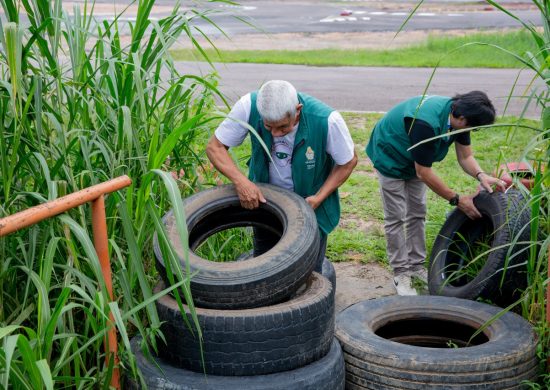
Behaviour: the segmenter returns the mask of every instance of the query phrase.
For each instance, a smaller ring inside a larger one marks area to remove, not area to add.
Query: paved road
[[[312,95],[324,101],[336,109],[348,111],[386,111],[395,104],[408,97],[420,94],[424,91],[432,72],[431,68],[346,67],[312,67],[296,65],[244,64],[215,64],[220,76],[220,88],[231,103],[235,102],[240,96],[259,87],[263,82],[272,79],[283,79],[293,83],[298,90]],[[500,116],[504,111],[506,102],[518,74],[518,70],[506,69],[460,69],[442,68],[437,70],[428,91],[429,94],[452,95],[478,89],[486,92],[492,99]],[[520,97],[531,80],[531,73],[523,72],[519,78],[514,95],[506,112],[511,115],[520,115],[523,111],[526,99]],[[190,74],[205,74],[211,70],[206,63],[177,62],[177,66],[180,71]],[[540,111],[533,106],[528,108],[526,116],[536,118],[540,116]]]
[[[211,19],[221,26],[226,33],[230,35],[255,32],[252,28],[233,16],[237,15],[270,33],[303,32],[317,33],[326,32],[393,31],[397,31],[406,19],[411,10],[385,9],[362,2],[358,3],[351,2],[339,3],[313,1],[272,1],[242,0],[238,6],[212,3],[211,7],[220,13],[211,15]],[[414,16],[407,23],[405,30],[498,28],[519,26],[518,22],[502,12],[493,10],[476,12],[446,11],[444,7],[437,11],[424,12],[421,6]],[[540,12],[534,10],[516,9],[513,13],[522,20],[540,24]],[[197,23],[209,36],[218,36],[218,32],[206,23]],[[351,10],[351,15],[341,16],[343,10]]]

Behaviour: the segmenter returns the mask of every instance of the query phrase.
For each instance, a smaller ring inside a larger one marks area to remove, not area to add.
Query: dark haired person
[[[394,284],[399,295],[417,295],[411,284],[413,276],[426,282],[427,272],[424,263],[426,255],[425,238],[426,186],[473,219],[482,217],[472,202],[474,195],[458,194],[452,187],[452,183],[446,184],[432,169],[433,163],[442,161],[447,154],[450,145],[454,143],[458,162],[465,172],[480,182],[487,191],[492,192],[492,186],[496,185],[498,189],[504,190],[504,185],[500,180],[487,174],[481,169],[472,152],[469,131],[448,136],[444,136],[449,132],[493,123],[495,118],[495,109],[486,94],[480,91],[472,91],[452,98],[442,96],[424,95],[411,98],[396,105],[375,125],[366,152],[378,173],[383,206],[388,259],[394,273]],[[433,137],[442,135],[442,137],[417,146],[409,151],[411,146]]]

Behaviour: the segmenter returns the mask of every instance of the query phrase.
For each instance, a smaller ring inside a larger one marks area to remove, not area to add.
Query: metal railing
[[[112,302],[114,298],[112,288],[112,278],[110,261],[108,253],[108,240],[104,196],[128,186],[132,183],[130,178],[125,175],[87,188],[48,202],[0,219],[0,237],[7,235],[86,203],[92,202],[92,225],[94,246],[98,256],[106,288]],[[113,357],[113,372],[110,385],[116,389],[120,389],[120,376],[116,330],[112,313],[109,316],[109,327],[105,341],[106,367],[110,366]]]

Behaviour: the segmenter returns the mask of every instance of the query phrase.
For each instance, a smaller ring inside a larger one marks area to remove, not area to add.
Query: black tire
[[[334,267],[332,263],[329,259],[325,257],[322,264],[322,270],[321,274],[329,280],[332,284],[334,291],[336,288],[336,272]],[[253,257],[253,250],[251,250],[241,254],[235,261],[242,261],[250,259]]]
[[[276,390],[344,390],[344,380],[345,368],[341,348],[336,339],[333,339],[329,352],[322,358],[306,366],[294,370],[265,375],[239,377],[233,376],[220,376],[206,375],[171,366],[161,359],[157,357],[154,362],[148,361],[140,350],[141,337],[137,337],[131,340],[132,350],[136,356],[137,364],[144,378],[148,389],[153,390]],[[129,379],[126,385],[126,389],[141,389],[134,379]]]
[[[419,389],[459,389],[463,390],[484,389],[521,389],[523,380],[533,380],[537,377],[536,336],[530,324],[518,315],[509,312],[496,319],[466,347],[472,335],[501,311],[497,307],[473,301],[439,296],[393,296],[356,303],[343,311],[337,316],[336,335],[343,347],[346,364],[346,389]]]
[[[508,305],[519,298],[520,291],[526,287],[526,268],[524,264],[528,254],[526,243],[529,239],[529,231],[530,209],[520,191],[510,190],[505,194],[500,192],[489,193],[482,192],[474,198],[474,204],[481,213],[483,218],[471,220],[457,208],[450,214],[440,231],[434,243],[431,254],[429,271],[428,286],[431,294],[470,299],[484,298],[500,305]],[[466,272],[468,260],[463,259],[472,257],[471,252],[485,252],[490,248],[482,248],[478,241],[490,235],[492,240],[490,253],[472,263],[479,263],[474,270],[470,270],[470,276]]]
[[[216,309],[234,309],[260,307],[281,302],[291,296],[313,271],[319,248],[319,232],[314,211],[299,195],[275,186],[264,184],[258,184],[267,201],[254,211],[242,208],[233,185],[225,185],[200,192],[184,200],[184,206],[189,236],[189,259],[191,272],[199,272],[191,279],[191,291],[195,304],[200,307]],[[193,252],[207,237],[232,227],[252,226],[267,230],[281,237],[278,243],[270,250],[260,256],[244,261],[224,263],[209,261],[199,257]],[[172,211],[163,218],[170,239],[177,251],[182,269],[185,269],[183,249],[179,241]],[[156,233],[153,241],[157,269],[165,282],[169,283]]]
[[[322,275],[326,277],[332,284],[334,291],[336,288],[336,274],[335,269],[331,261],[329,260],[325,257],[322,264]]]
[[[252,309],[230,310],[196,309],[203,338],[204,368],[202,362],[199,342],[196,332],[192,335],[184,321],[176,301],[171,296],[165,296],[157,300],[157,309],[167,345],[159,346],[159,355],[173,364],[193,371],[216,375],[244,376],[266,374],[294,369],[308,364],[323,357],[328,351],[334,336],[334,291],[328,280],[314,271],[306,284],[305,291],[290,300],[276,305]],[[161,291],[165,286],[161,282],[155,287],[155,292]],[[187,314],[188,320],[192,322],[191,316]]]

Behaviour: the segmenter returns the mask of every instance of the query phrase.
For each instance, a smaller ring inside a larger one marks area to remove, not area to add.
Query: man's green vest
[[[326,153],[326,148],[328,129],[328,118],[333,109],[313,97],[299,93],[298,97],[299,101],[303,106],[301,112],[299,125],[295,139],[291,163],[291,169],[294,186],[294,192],[305,198],[317,193],[333,169],[334,162],[331,156]],[[249,179],[254,182],[269,183],[269,165],[270,157],[255,136],[251,133],[251,141],[252,151],[249,166]],[[340,217],[340,208],[338,192],[334,191],[315,211],[319,228],[328,235],[337,225]],[[252,92],[251,97],[251,111],[248,123],[255,129],[270,152],[272,145],[272,137],[270,132],[265,129],[262,119],[256,107],[257,92]]]
[[[408,133],[409,129],[405,129],[404,118],[408,117],[426,121],[434,130],[435,135],[441,135],[448,131],[448,124],[452,101],[449,97],[429,95],[425,96],[418,96],[407,100],[395,106],[378,122],[373,130],[366,152],[376,168],[383,176],[406,180],[416,177],[414,162],[411,152],[406,150],[412,145]],[[434,140],[435,146],[435,162],[441,161],[446,156],[450,144],[448,139],[444,137]]]

